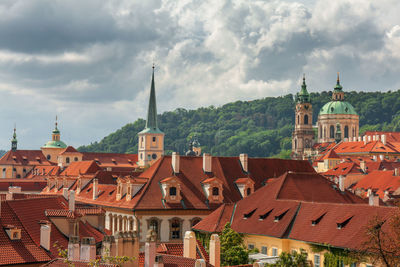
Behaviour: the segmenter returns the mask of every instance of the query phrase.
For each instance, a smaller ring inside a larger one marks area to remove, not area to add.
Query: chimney
[[[196,258],[196,239],[195,235],[193,231],[186,231],[184,238],[184,246],[183,250],[184,250],[183,256],[187,258],[197,259]]]
[[[68,250],[68,260],[71,261],[79,261],[80,259],[80,252],[79,237],[77,236],[71,236],[69,237]]]
[[[380,139],[380,135],[378,133],[376,136],[376,141],[379,141]]]
[[[144,267],[153,267],[155,262],[156,252],[156,239],[157,235],[155,231],[153,230],[149,230],[147,233],[145,247],[145,260]]]
[[[248,171],[248,155],[246,154],[240,154],[239,159],[240,157],[240,161],[243,171],[247,173]]]
[[[372,137],[372,141],[376,141],[376,136],[374,134]]]
[[[164,267],[163,259],[162,255],[157,255],[155,259],[155,262],[154,267]]]
[[[93,237],[84,237],[82,240],[80,251],[80,259],[81,261],[85,261],[87,262],[92,261],[96,259],[96,246],[95,241]]]
[[[340,175],[339,178],[339,187],[340,191],[344,192],[345,190],[345,177],[342,175]]]
[[[372,192],[369,196],[369,205],[372,206],[379,206],[379,196],[376,195]]]
[[[211,264],[215,267],[220,267],[220,240],[218,235],[216,234],[212,234],[210,238],[209,250],[209,254],[210,264]]]
[[[384,159],[384,155],[380,154],[382,155],[379,155],[380,160],[383,161]]]
[[[97,199],[98,197],[98,179],[96,178],[94,179],[93,180],[93,200]]]
[[[195,267],[206,267],[206,263],[204,259],[197,259],[195,262]]]
[[[51,241],[51,225],[49,221],[39,221],[40,227],[40,246],[42,247],[48,251],[50,251]]]
[[[381,143],[382,141],[383,145],[386,145],[387,139],[386,141],[386,136],[387,135],[383,134],[381,136]]]
[[[69,210],[71,211],[75,211],[75,191],[73,190],[70,191],[69,202]]]
[[[362,140],[361,136],[358,136],[358,141],[362,141]]]
[[[367,143],[367,136],[364,135],[362,139],[363,139],[364,145]]]
[[[180,157],[178,152],[173,152],[172,155],[172,164],[173,172],[175,173],[179,173],[180,171]]]
[[[68,188],[63,188],[63,196],[67,201],[68,199],[68,195],[69,191],[68,193]]]
[[[394,176],[399,176],[399,168],[394,168]]]
[[[366,162],[364,161],[360,161],[360,168],[365,174],[366,172]]]
[[[377,156],[375,155],[373,155],[373,161],[377,161]]]
[[[371,136],[369,136],[371,135],[367,136],[367,141],[370,142],[371,142]]]
[[[203,153],[203,171],[207,173],[211,172],[212,166],[212,159],[211,155],[207,153]]]

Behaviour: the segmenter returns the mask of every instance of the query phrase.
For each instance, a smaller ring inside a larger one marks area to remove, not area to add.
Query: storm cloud
[[[1,117],[0,148],[9,149],[13,125],[17,124],[19,148],[31,149],[38,148],[49,139],[55,116],[59,117],[63,140],[68,144],[77,146],[98,140],[129,122],[145,116],[152,64],[156,63],[156,83],[158,110],[162,112],[180,107],[189,108],[221,104],[236,100],[246,100],[297,92],[301,77],[305,73],[310,91],[330,90],[335,83],[336,72],[340,71],[344,90],[395,90],[400,88],[398,74],[400,70],[400,22],[398,18],[400,3],[396,0],[367,1],[363,0],[312,1],[196,0],[97,1],[93,0],[78,1],[44,0],[21,1],[2,0],[0,4],[0,69]]]

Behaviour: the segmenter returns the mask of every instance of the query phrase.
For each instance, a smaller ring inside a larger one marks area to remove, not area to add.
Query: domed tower
[[[292,140],[292,159],[303,159],[305,149],[311,149],[313,144],[314,136],[314,132],[312,126],[312,106],[310,98],[305,81],[305,77],[303,75],[303,83],[301,87],[301,91],[296,96],[295,123],[295,129],[293,133]]]
[[[345,95],[342,89],[343,89],[340,83],[339,73],[338,73],[336,86],[334,88],[332,95],[332,100],[324,105],[319,112],[317,124],[318,130],[318,143],[329,142],[339,142],[338,138],[337,131],[340,130],[340,136],[341,140],[345,140],[344,139],[353,141],[357,137],[359,133],[359,116],[356,112],[353,106],[349,103],[345,101]],[[338,123],[341,127],[335,127]]]
[[[55,163],[57,160],[58,155],[64,150],[67,146],[64,142],[60,140],[60,132],[58,128],[58,124],[56,116],[55,128],[52,132],[52,140],[48,141],[42,148],[41,146],[42,153],[46,156],[47,160],[48,160]]]

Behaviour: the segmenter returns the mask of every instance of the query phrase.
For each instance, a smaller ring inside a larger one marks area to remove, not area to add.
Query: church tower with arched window
[[[154,74],[154,64],[153,66],[152,79],[151,84],[149,101],[147,117],[145,129],[138,134],[138,165],[142,167],[150,165],[159,158],[164,155],[164,134],[158,127],[157,120],[156,97],[155,93]]]
[[[296,95],[295,123],[295,130],[293,131],[292,144],[292,159],[303,159],[303,154],[306,149],[311,149],[313,145],[314,139],[314,133],[312,125],[312,106],[311,102],[310,95],[307,90],[307,87],[305,82],[305,78],[303,75],[303,83],[301,87],[300,93]]]

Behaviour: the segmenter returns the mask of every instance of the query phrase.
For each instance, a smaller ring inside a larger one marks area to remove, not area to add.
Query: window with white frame
[[[314,257],[314,267],[320,267],[320,255],[319,254],[315,254]]]
[[[253,250],[254,248],[254,244],[249,243],[248,246],[248,250]]]
[[[261,253],[265,255],[268,255],[268,250],[267,246],[262,246],[261,249]]]
[[[272,250],[272,256],[278,256],[278,249],[275,247],[273,247]]]

